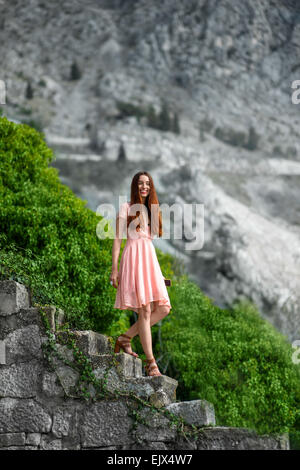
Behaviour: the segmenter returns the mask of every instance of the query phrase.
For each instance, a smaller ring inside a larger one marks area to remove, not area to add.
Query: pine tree
[[[26,99],[32,99],[33,97],[33,90],[30,82],[28,80],[27,84],[25,96],[26,96]]]
[[[246,148],[250,150],[254,150],[257,149],[259,139],[259,135],[256,132],[253,126],[251,126],[249,132],[248,141],[246,145]]]
[[[156,114],[155,110],[152,104],[150,106],[149,104],[147,115],[147,125],[150,127],[158,129],[158,118]]]
[[[118,158],[118,162],[122,162],[121,163],[125,162],[127,158],[126,155],[125,149],[122,141],[119,148]]]
[[[78,66],[76,61],[74,60],[71,66],[70,79],[73,80],[77,80],[81,78],[81,73]]]
[[[164,131],[172,130],[171,129],[171,120],[169,114],[168,107],[166,102],[164,102],[162,106],[161,113],[160,111],[159,118],[159,128]]]
[[[180,129],[178,115],[175,111],[174,115],[172,129],[173,127],[173,132],[177,134],[180,134]]]

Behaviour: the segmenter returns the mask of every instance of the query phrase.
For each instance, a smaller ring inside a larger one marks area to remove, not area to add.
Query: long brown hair
[[[158,237],[162,237],[162,216],[161,211],[159,207],[159,203],[153,180],[150,174],[146,171],[140,171],[134,175],[131,184],[131,196],[130,203],[131,205],[139,203],[142,204],[142,199],[140,195],[138,184],[139,178],[141,175],[145,175],[149,177],[150,186],[149,193],[146,198],[145,203],[148,213],[148,220],[150,224],[150,229],[152,229],[151,212],[152,211],[154,216],[153,220],[158,222],[158,226],[153,227],[153,234],[158,235]],[[127,219],[127,227],[129,226],[130,222],[136,218],[140,215],[140,211],[137,211],[137,214],[132,216],[130,214]],[[138,224],[136,228],[140,229],[140,224]]]

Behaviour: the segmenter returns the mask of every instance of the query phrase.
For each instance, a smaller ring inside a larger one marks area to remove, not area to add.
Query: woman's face
[[[138,182],[138,184],[139,192],[143,202],[144,202],[146,198],[149,194],[150,190],[150,181],[148,176],[144,175],[140,175]]]

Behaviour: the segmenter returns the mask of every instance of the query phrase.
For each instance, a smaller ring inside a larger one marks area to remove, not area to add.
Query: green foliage
[[[34,289],[49,298],[51,302],[69,312],[68,320],[74,327],[104,332],[117,318],[119,310],[113,309],[115,290],[109,283],[111,264],[112,239],[100,240],[96,234],[97,224],[103,219],[85,206],[86,201],[82,201],[73,194],[71,190],[59,181],[57,169],[48,167],[53,158],[52,150],[47,147],[42,134],[24,124],[16,124],[0,117],[0,214],[1,236],[0,240],[1,264],[5,263],[14,276],[23,276]]]
[[[162,348],[156,343],[156,355],[164,356],[168,366],[168,374],[180,381],[176,396],[182,400],[205,399],[214,404],[218,425],[253,428],[259,433],[282,433],[290,430],[295,441],[300,438],[300,366],[292,363],[293,350],[286,338],[282,335],[268,322],[262,318],[252,304],[246,301],[235,303],[232,309],[222,309],[216,306],[202,293],[200,289],[185,277],[169,288],[169,292],[173,313],[164,320],[161,327]]]
[[[142,117],[146,117],[147,124],[149,127],[163,131],[170,131],[179,134],[180,132],[180,128],[178,114],[174,112],[173,120],[171,116],[166,103],[163,103],[161,111],[157,115],[153,106],[151,103],[146,109],[140,106],[137,106],[131,103],[121,101],[117,100],[116,104],[119,111],[119,118],[124,118],[130,116],[136,116],[139,123]]]
[[[235,146],[247,148],[248,138],[248,137],[245,133],[241,131],[237,131],[233,129],[229,129],[225,130],[219,127],[218,126],[215,130],[215,137],[220,140],[224,142],[233,146]]]
[[[251,151],[257,149],[259,140],[259,136],[252,125],[249,130],[249,134],[242,131],[238,131],[234,129],[225,129],[218,127],[215,130],[215,137],[224,142],[233,146],[241,147]]]
[[[127,102],[122,102],[124,101],[117,100],[116,104],[119,111],[119,114],[121,119],[129,116],[136,116],[139,122],[141,117],[145,115],[145,112],[142,107],[134,105],[134,104]]]

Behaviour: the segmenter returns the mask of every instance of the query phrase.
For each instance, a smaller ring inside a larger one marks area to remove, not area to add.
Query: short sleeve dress
[[[171,308],[170,300],[152,240],[150,227],[149,223],[147,229],[134,232],[137,238],[130,238],[129,234],[127,229],[127,238],[120,262],[119,271],[119,279],[114,307],[118,309],[124,310],[128,309],[133,311],[154,301],[158,301],[158,305],[165,305]],[[130,202],[126,202],[121,205],[118,216],[126,220],[129,212]]]

